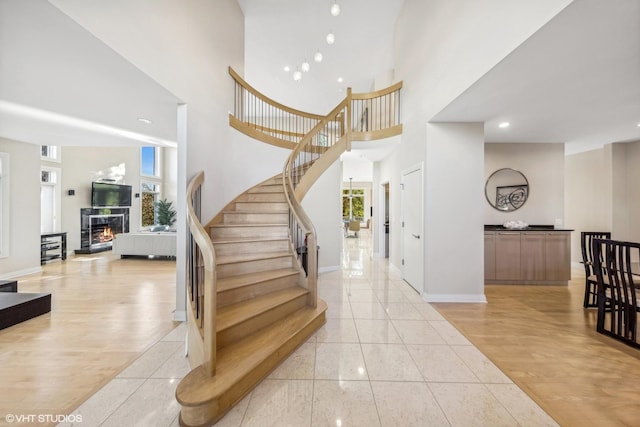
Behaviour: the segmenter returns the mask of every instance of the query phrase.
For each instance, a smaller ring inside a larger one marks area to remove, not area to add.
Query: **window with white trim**
[[[141,182],[141,226],[145,227],[156,224],[156,211],[155,206],[158,201],[160,192],[160,185],[152,182]]]
[[[41,145],[41,160],[60,162],[60,151],[58,146],[52,145]]]
[[[140,211],[141,219],[141,226],[145,227],[156,224],[156,211],[155,207],[160,197],[160,192],[162,180],[161,178],[160,155],[161,151],[160,147],[150,146],[143,146],[140,151],[141,157],[140,169],[141,181],[141,207]]]
[[[153,146],[142,146],[141,149],[141,175],[149,177],[161,177],[160,164],[160,148]]]

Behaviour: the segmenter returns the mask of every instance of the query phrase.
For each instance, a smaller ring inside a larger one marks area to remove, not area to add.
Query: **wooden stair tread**
[[[250,253],[235,255],[222,255],[216,257],[216,264],[220,265],[238,263],[242,262],[259,260],[266,259],[270,259],[284,257],[294,255],[290,252],[272,252],[270,253]]]
[[[252,237],[245,237],[231,238],[227,237],[222,239],[212,239],[212,244],[240,243],[264,242],[275,241],[289,241],[289,237],[264,237],[254,236]]]
[[[182,406],[194,407],[214,401],[249,376],[271,357],[279,355],[277,364],[285,358],[288,354],[277,354],[284,344],[297,338],[299,332],[317,320],[321,321],[320,325],[324,323],[324,316],[327,306],[323,300],[318,299],[317,308],[307,306],[237,342],[231,344],[221,349],[217,353],[216,376],[210,377],[206,374],[202,365],[191,371],[179,384],[176,391],[176,398]],[[300,337],[300,342],[295,343],[294,349],[304,342],[307,337]],[[256,382],[261,379],[257,377]]]
[[[247,211],[225,210],[227,211],[222,211],[223,214],[274,214],[288,214],[290,210],[275,210],[269,211],[271,210],[250,211]]]
[[[291,268],[284,269],[281,269],[258,272],[239,275],[217,279],[217,287],[218,291],[224,291],[240,287],[289,276],[299,274],[298,270]]]
[[[218,308],[216,320],[216,331],[219,332],[238,324],[294,299],[308,294],[308,290],[301,287],[294,287],[273,292],[224,307]]]
[[[218,224],[213,224],[209,227],[222,228],[245,227],[277,227],[288,226],[288,224],[282,223],[263,223],[259,224],[249,223],[233,224],[223,223]],[[229,212],[237,212],[235,211],[226,211]]]

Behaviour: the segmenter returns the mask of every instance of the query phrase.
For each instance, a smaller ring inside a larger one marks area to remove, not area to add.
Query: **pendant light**
[[[334,0],[334,4],[332,5],[330,9],[331,15],[335,17],[339,15],[341,11],[340,7],[336,2],[335,0]]]
[[[330,45],[334,44],[335,40],[335,37],[333,33],[331,31],[326,37],[326,42]]]

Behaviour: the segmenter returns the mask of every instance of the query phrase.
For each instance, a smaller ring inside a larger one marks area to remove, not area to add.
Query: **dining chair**
[[[598,290],[598,310],[597,331],[615,338],[635,347],[640,347],[637,341],[637,314],[640,309],[637,290],[640,285],[640,275],[638,275],[637,266],[640,259],[640,244],[606,239],[593,239],[594,267],[596,273]]]
[[[594,267],[594,262],[593,243],[594,239],[611,239],[611,232],[581,232],[581,241],[582,263],[585,269],[585,287],[583,307],[586,308],[598,308],[597,291],[597,282]]]
[[[356,220],[350,220],[349,223],[348,227],[348,231],[350,231],[354,232],[354,236],[352,237],[358,237],[358,234],[360,230],[360,221]],[[349,234],[347,237],[351,237]]]

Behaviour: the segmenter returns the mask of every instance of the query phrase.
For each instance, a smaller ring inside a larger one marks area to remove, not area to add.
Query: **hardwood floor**
[[[457,327],[465,336],[562,426],[640,426],[640,351],[595,332],[596,309],[584,310],[582,306],[584,291],[584,272],[575,269],[569,287],[555,286],[490,285],[485,287],[488,304],[434,304],[444,317]]]
[[[56,261],[46,265],[42,273],[17,278],[20,292],[48,292],[52,294],[52,309],[50,313],[0,331],[0,425],[5,425],[5,414],[68,414],[180,323],[172,321],[175,304],[175,261],[152,259],[120,259],[109,252],[71,257],[64,262]]]

